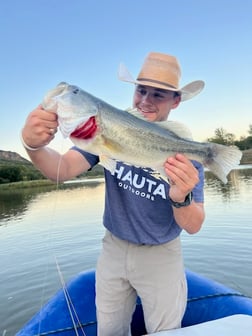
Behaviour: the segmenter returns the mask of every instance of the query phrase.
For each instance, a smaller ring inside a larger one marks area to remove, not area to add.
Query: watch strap
[[[184,198],[186,199],[182,202],[174,202],[170,197],[170,201],[173,207],[174,206],[175,208],[179,208],[189,206],[191,204],[193,197],[193,193],[191,192]]]

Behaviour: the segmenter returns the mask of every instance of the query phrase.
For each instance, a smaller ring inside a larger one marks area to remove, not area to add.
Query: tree
[[[241,137],[239,141],[235,141],[235,145],[238,147],[240,148],[238,149],[244,150],[251,149],[252,147],[252,136],[247,136],[249,137]]]
[[[0,178],[1,183],[12,182],[16,182],[22,180],[22,176],[20,167],[16,166],[4,166],[0,168]]]
[[[252,123],[251,125],[250,123],[248,132],[249,136],[252,136]]]
[[[234,145],[235,141],[235,135],[231,133],[227,133],[223,128],[217,128],[215,131],[215,136],[211,138],[208,138],[208,141],[213,142],[220,144],[227,145]]]
[[[41,173],[40,171],[36,169],[33,165],[29,165],[17,163],[7,163],[3,165],[0,165],[0,184],[4,183],[8,183],[22,181],[45,179],[45,178]]]
[[[233,145],[237,146],[240,150],[244,150],[251,149],[252,147],[252,124],[249,125],[249,131],[248,129],[249,136],[243,136],[238,140],[235,139],[235,135],[231,133],[226,132],[222,127],[215,130],[215,136],[207,139],[210,142],[212,142],[224,145]]]

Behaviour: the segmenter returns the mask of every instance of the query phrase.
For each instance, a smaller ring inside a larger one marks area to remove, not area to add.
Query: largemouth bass
[[[231,146],[226,146],[214,143],[207,142],[203,143],[194,141],[188,138],[188,133],[182,124],[174,122],[151,122],[134,113],[118,109],[82,90],[79,87],[65,83],[60,83],[57,87],[48,92],[44,99],[42,104],[45,109],[57,113],[60,129],[64,137],[70,137],[71,141],[77,146],[82,149],[100,157],[100,164],[113,173],[116,166],[116,161],[121,161],[127,164],[153,169],[154,171],[159,172],[161,176],[165,176],[163,165],[168,156],[173,156],[177,153],[183,153],[190,159],[197,160],[215,174],[223,183],[227,183],[227,176],[231,170],[239,164],[242,154],[238,148]]]

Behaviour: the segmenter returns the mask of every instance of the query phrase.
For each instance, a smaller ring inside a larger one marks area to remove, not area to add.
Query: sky
[[[247,0],[105,0],[9,0],[0,2],[0,97],[1,115],[0,150],[14,151],[27,158],[19,138],[20,132],[28,115],[42,100],[46,92],[62,81],[77,85],[86,91],[123,110],[131,105],[135,85],[119,81],[117,75],[119,63],[123,61],[135,79],[148,52],[154,51],[174,55],[179,59],[182,70],[181,87],[194,80],[201,79],[205,81],[205,89],[196,97],[183,103],[171,112],[170,119],[184,122],[191,130],[196,141],[204,141],[215,134],[216,128],[222,128],[229,133],[233,133],[238,140],[242,136],[248,136],[249,125],[252,124],[252,0]],[[71,144],[58,132],[51,146],[61,152],[65,151]]]

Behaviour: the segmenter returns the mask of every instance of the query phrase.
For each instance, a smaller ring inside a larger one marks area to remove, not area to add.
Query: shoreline
[[[248,149],[243,151],[242,150],[242,155],[243,153],[240,163],[240,165],[248,164],[252,164],[252,149]]]
[[[58,183],[47,179],[39,180],[22,181],[3,184],[0,184],[0,191],[9,190],[31,188],[36,188],[51,187],[55,188],[56,185],[59,188],[63,188],[72,185],[81,184],[96,183],[100,183],[104,181],[104,177],[101,173],[100,175],[93,176],[89,176],[63,182]],[[250,163],[243,163],[239,165],[236,169],[251,169],[252,167],[252,161],[248,162]]]

